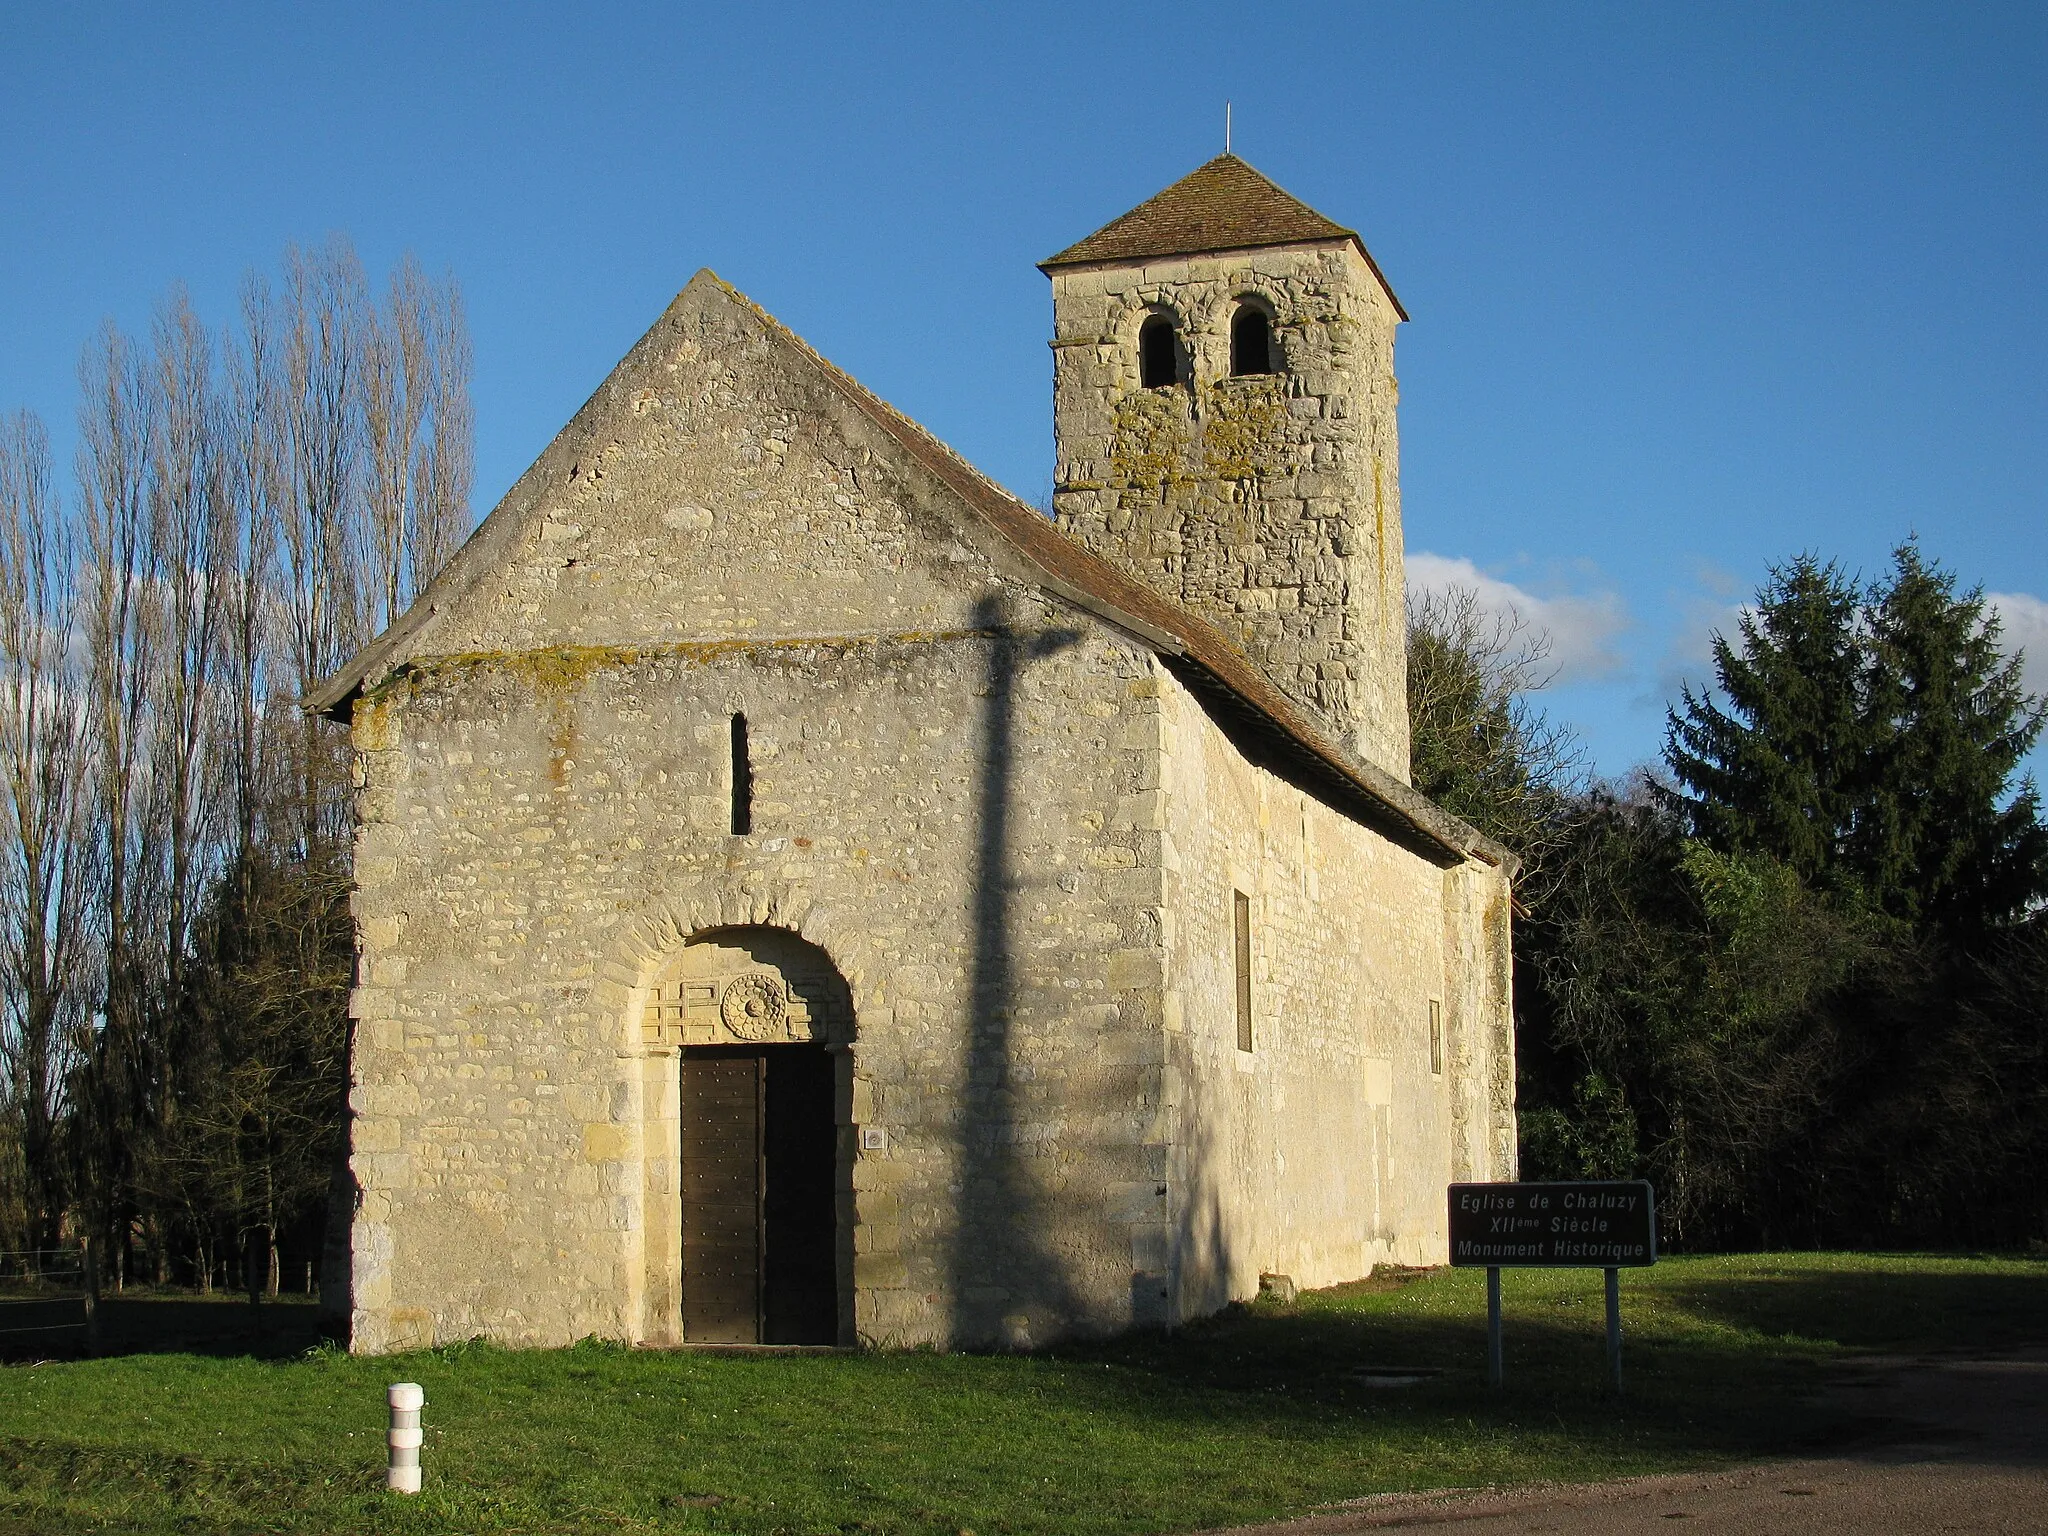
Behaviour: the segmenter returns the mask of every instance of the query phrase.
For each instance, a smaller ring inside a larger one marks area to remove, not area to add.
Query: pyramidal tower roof
[[[1044,269],[1098,263],[1124,264],[1155,258],[1330,241],[1348,241],[1360,251],[1404,321],[1408,316],[1356,231],[1336,223],[1285,191],[1239,157],[1226,151],[1130,211],[1039,264]]]

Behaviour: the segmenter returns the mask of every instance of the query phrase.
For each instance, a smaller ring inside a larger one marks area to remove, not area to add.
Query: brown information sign
[[[1452,1266],[1494,1267],[1641,1267],[1656,1262],[1653,1192],[1646,1181],[1550,1183],[1460,1183],[1449,1185],[1449,1234]]]

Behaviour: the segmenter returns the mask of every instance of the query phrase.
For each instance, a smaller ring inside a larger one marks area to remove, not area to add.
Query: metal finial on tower
[[[1229,154],[1231,150],[1231,102],[1226,99],[1226,112],[1225,153]]]

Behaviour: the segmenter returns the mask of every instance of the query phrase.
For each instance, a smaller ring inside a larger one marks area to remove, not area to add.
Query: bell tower
[[[1053,283],[1057,522],[1074,539],[1217,626],[1284,691],[1309,708],[1343,745],[1405,781],[1410,768],[1405,686],[1405,617],[1393,341],[1405,313],[1356,233],[1309,209],[1234,155],[1223,154],[1041,266]]]

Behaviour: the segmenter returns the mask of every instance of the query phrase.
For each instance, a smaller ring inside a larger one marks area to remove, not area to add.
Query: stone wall
[[[1511,891],[1509,879],[1498,870],[1470,862],[1444,872],[1442,901],[1446,974],[1444,1018],[1445,1050],[1452,1083],[1451,1178],[1457,1180],[1511,1180],[1519,1176],[1512,1001]]]
[[[1398,315],[1379,280],[1349,241],[1053,271],[1057,509],[1061,526],[1084,544],[1218,625],[1285,690],[1321,713],[1346,746],[1405,780],[1408,774],[1403,566],[1393,345]],[[1247,299],[1271,312],[1281,372],[1231,377],[1231,315]],[[1183,343],[1184,380],[1168,388],[1140,387],[1138,328],[1154,312],[1170,316]]]
[[[1172,914],[1165,1006],[1169,1094],[1175,1129],[1174,1185],[1178,1311],[1190,1317],[1255,1293],[1261,1272],[1287,1273],[1300,1285],[1324,1285],[1368,1275],[1377,1263],[1419,1265],[1445,1262],[1445,1185],[1452,1177],[1511,1177],[1512,1120],[1504,1163],[1493,1147],[1460,1142],[1467,1104],[1487,1102],[1500,1066],[1511,1068],[1511,1040],[1466,1038],[1432,1061],[1431,1011],[1463,1021],[1467,995],[1487,986],[1472,974],[1487,934],[1463,894],[1505,888],[1498,874],[1474,863],[1447,869],[1360,826],[1351,816],[1249,760],[1194,696],[1169,678],[1162,727],[1167,907]],[[1250,899],[1252,1051],[1238,1048],[1234,894]]]
[[[429,648],[357,704],[359,974],[354,1104],[354,1345],[376,1351],[480,1334],[520,1343],[673,1338],[674,1050],[643,1035],[645,1004],[690,938],[735,923],[780,927],[822,947],[843,974],[854,1008],[843,1155],[853,1160],[855,1336],[874,1343],[1012,1344],[1131,1320],[1133,1253],[1162,1247],[1164,1150],[1158,1122],[1160,931],[1156,675],[1146,650],[1002,577],[958,512],[816,386],[807,364],[741,305],[714,297],[674,309],[516,490],[535,514],[486,581],[444,596]],[[747,716],[754,776],[754,830],[730,833],[732,714]],[[884,1131],[883,1146],[862,1150],[853,1123]]]
[[[364,778],[358,907],[365,942],[355,1082],[356,1346],[374,1350],[480,1334],[523,1343],[673,1338],[673,1048],[645,1038],[645,1001],[689,938],[737,923],[781,927],[822,947],[845,975],[855,1016],[842,1155],[853,1159],[855,1336],[874,1343],[996,1344],[1127,1323],[1134,1239],[1156,1246],[1165,1151],[1158,1134],[1158,832],[1146,824],[1152,755],[1127,737],[1150,731],[1151,659],[1097,637],[1066,634],[1036,648],[1008,635],[658,651],[554,684],[509,658],[423,669],[357,715]],[[744,710],[756,745],[757,827],[741,838],[724,827],[728,717]],[[850,1124],[883,1129],[885,1147],[861,1151]]]
[[[816,1002],[840,1064],[849,1343],[1013,1346],[1195,1315],[1251,1290],[1262,1268],[1317,1284],[1440,1250],[1442,1178],[1513,1155],[1505,1009],[1502,882],[1474,865],[1445,871],[1250,763],[1145,642],[1022,579],[1001,541],[758,311],[700,279],[640,343],[481,530],[469,581],[437,584],[409,654],[356,703],[358,985],[355,992],[353,1346],[371,1352],[481,1335],[518,1343],[677,1339],[677,1049],[691,1040],[689,945],[736,928],[775,930],[816,946],[844,984],[845,1015]],[[1258,1049],[1241,1061],[1231,1032],[1228,912],[1233,887],[1256,900]],[[747,719],[753,824],[733,832],[732,716]],[[1428,1071],[1416,1010],[1440,998],[1451,1042],[1443,1080]],[[806,972],[808,999],[838,998],[827,976]]]

